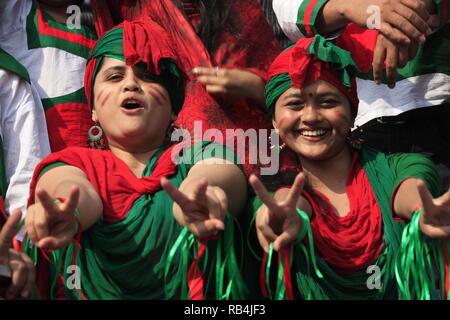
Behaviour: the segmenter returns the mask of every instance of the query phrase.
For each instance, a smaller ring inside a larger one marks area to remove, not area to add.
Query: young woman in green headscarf
[[[447,242],[450,235],[450,191],[436,198],[439,182],[434,164],[424,156],[416,154],[387,154],[350,142],[349,133],[354,123],[358,104],[354,75],[358,68],[351,54],[320,37],[314,38],[302,39],[294,46],[284,51],[274,62],[269,70],[270,78],[265,92],[267,108],[272,117],[272,122],[284,144],[297,155],[300,172],[292,185],[281,186],[272,197],[255,176],[249,180],[258,196],[253,202],[257,238],[262,248],[261,287],[265,296],[280,299],[286,298],[315,299],[436,299],[436,284],[439,282],[442,298],[447,299],[449,290]],[[274,251],[279,251],[278,270],[276,274],[270,273]]]
[[[235,154],[223,146],[204,141],[190,148],[181,148],[179,144],[171,146],[167,136],[171,131],[170,123],[175,120],[183,102],[183,75],[178,66],[179,58],[171,48],[170,39],[161,27],[147,19],[143,21],[125,22],[104,35],[95,46],[86,70],[85,85],[87,97],[92,109],[92,118],[102,128],[110,150],[79,148],[73,147],[51,155],[42,161],[36,169],[32,183],[26,225],[28,235],[23,242],[23,249],[38,263],[40,292],[42,298],[89,299],[165,299],[242,298],[245,292],[233,246],[233,216],[240,212],[246,199],[246,183],[242,170],[233,163]],[[29,240],[36,246],[29,247]]]

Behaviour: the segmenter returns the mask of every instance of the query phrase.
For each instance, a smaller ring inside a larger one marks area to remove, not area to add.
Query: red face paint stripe
[[[101,103],[101,107],[103,107],[109,98],[110,98],[111,94],[112,93],[108,93],[105,98]]]
[[[150,96],[152,96],[156,101],[159,105],[163,105],[167,102],[167,98],[166,97],[160,89],[156,87],[150,87],[148,92]]]
[[[41,9],[39,7],[38,12],[38,23],[39,33],[43,35],[53,36],[59,38],[81,45],[91,49],[95,46],[95,41],[88,38],[82,35],[67,32],[50,27],[43,17]]]

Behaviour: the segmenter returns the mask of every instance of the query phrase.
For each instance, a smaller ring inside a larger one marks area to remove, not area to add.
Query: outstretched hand
[[[416,56],[419,48],[419,43],[416,41],[411,42],[408,46],[396,44],[387,38],[382,34],[379,34],[378,36],[372,64],[374,81],[378,84],[380,84],[382,80],[382,73],[385,61],[386,63],[386,79],[389,88],[394,88],[395,86],[397,75],[397,69],[402,68],[411,60]]]
[[[260,103],[264,104],[264,90],[265,84],[264,80],[254,73],[245,70],[222,68],[213,68],[197,67],[190,72],[197,76],[197,81],[203,84],[210,95],[214,97],[235,99],[250,98]]]
[[[80,192],[79,188],[74,186],[71,190],[69,197],[64,203],[56,203],[45,190],[41,189],[36,191],[36,195],[39,201],[29,207],[25,221],[27,232],[30,239],[37,247],[47,249],[55,250],[66,246],[72,241],[77,230],[77,223],[75,215],[75,210],[78,204],[79,196]]]
[[[274,242],[274,250],[279,251],[281,247],[289,244],[295,240],[302,229],[303,223],[300,217],[296,211],[297,205],[303,189],[304,181],[304,174],[300,172],[297,176],[285,200],[281,202],[277,202],[270,194],[258,178],[252,174],[249,181],[256,194],[264,204],[257,212],[255,221],[257,234],[258,239],[262,248],[267,252],[269,247],[269,243]]]
[[[387,38],[397,44],[406,45],[410,45],[413,41],[417,41],[422,44],[431,32],[430,24],[431,24],[429,11],[426,1],[409,0],[392,0],[388,1],[380,0],[363,0],[355,2],[350,2],[346,0],[342,0],[346,9],[346,15],[348,20],[356,23],[364,27],[377,29]],[[379,25],[375,25],[378,21],[371,21],[371,16],[377,16],[379,13]]]
[[[5,299],[15,299],[19,293],[22,298],[26,298],[32,291],[32,287],[35,281],[35,268],[31,259],[25,254],[19,251],[12,249],[12,238],[16,235],[18,226],[22,215],[20,210],[15,210],[7,220],[0,232],[0,260],[1,276],[8,278],[10,275],[11,280],[10,284],[5,294]]]
[[[181,191],[174,186],[168,179],[162,177],[161,184],[163,188],[174,201],[174,217],[181,225],[185,226],[195,235],[199,238],[203,238],[215,235],[217,235],[220,230],[224,230],[225,226],[223,222],[227,211],[228,204],[226,194],[221,188],[214,186],[208,186],[207,179],[202,179],[193,187],[187,190]]]
[[[450,189],[444,194],[434,200],[423,181],[418,181],[418,189],[423,207],[423,211],[420,218],[420,230],[426,235],[432,238],[439,238],[446,239],[450,238]]]

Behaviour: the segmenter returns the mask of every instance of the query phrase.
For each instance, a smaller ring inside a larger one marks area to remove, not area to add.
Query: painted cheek
[[[106,103],[109,99],[111,96],[111,92],[107,92],[109,91],[106,89],[102,89],[99,94],[97,99],[96,100],[96,105],[97,105],[102,108],[104,107]],[[98,102],[100,103],[97,103]]]
[[[280,137],[283,141],[285,139],[286,135],[286,133],[284,129],[284,126],[289,122],[290,118],[291,117],[282,117],[277,124],[277,125],[280,130]]]
[[[165,105],[167,101],[167,99],[162,89],[156,86],[150,86],[147,91],[147,92],[156,102],[159,106]]]
[[[340,110],[333,110],[334,116],[340,119],[346,123],[350,123],[350,119],[349,116],[342,111]]]
[[[107,93],[105,97],[101,102],[101,107],[105,107],[104,106],[111,96],[111,93]]]

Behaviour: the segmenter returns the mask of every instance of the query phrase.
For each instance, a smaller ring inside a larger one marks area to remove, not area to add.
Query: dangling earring
[[[364,141],[361,137],[363,133],[363,129],[362,129],[358,126],[355,127],[357,128],[353,131],[349,130],[349,132],[347,136],[347,140],[350,145],[355,149],[360,150]],[[359,137],[354,136],[356,132]]]
[[[176,143],[181,142],[180,140],[176,141],[172,141],[172,137],[173,133],[180,129],[179,127],[175,125],[173,121],[172,120],[167,128],[166,133],[166,139],[167,143],[166,144]]]
[[[278,152],[281,153],[284,148],[285,150],[286,145],[287,144],[283,142],[281,145],[273,144],[272,141],[272,136],[269,136],[268,139],[271,146],[270,147],[271,150],[275,148],[277,148]]]
[[[87,146],[88,148],[105,150],[107,148],[104,146],[103,137],[103,131],[101,127],[97,125],[93,125],[89,130],[88,133]]]

